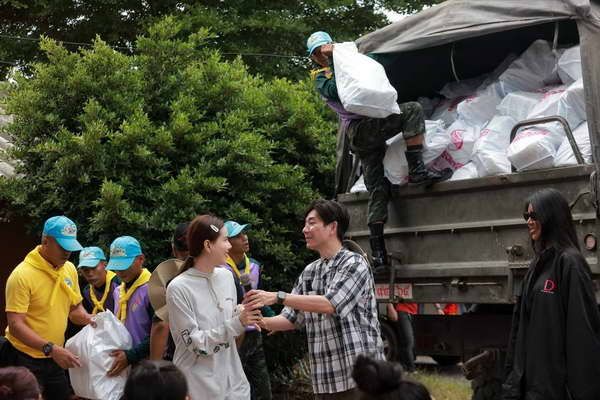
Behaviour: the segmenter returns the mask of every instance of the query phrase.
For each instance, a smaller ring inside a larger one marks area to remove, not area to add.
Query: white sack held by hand
[[[333,45],[333,57],[337,90],[342,104],[347,111],[374,118],[384,118],[392,114],[401,114],[397,101],[397,93],[389,81],[382,65],[365,55],[359,53],[354,42],[346,42]]]
[[[86,326],[77,334],[68,340],[65,347],[73,353],[79,356],[82,367],[69,369],[71,384],[77,396],[93,400],[119,400],[123,392],[127,376],[126,372],[116,377],[108,377],[107,373],[115,360],[109,355],[111,351],[119,349],[126,350],[132,348],[132,340],[131,336],[123,324],[109,311],[96,314],[95,319],[97,327]]]

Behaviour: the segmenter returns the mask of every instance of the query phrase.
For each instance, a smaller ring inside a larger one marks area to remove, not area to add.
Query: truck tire
[[[398,349],[399,341],[397,335],[393,326],[389,322],[385,321],[380,321],[381,334],[384,346],[384,355],[388,361],[397,361],[398,357]]]
[[[459,356],[443,355],[432,355],[431,358],[439,365],[443,367],[452,366],[457,364],[461,361],[461,357]]]

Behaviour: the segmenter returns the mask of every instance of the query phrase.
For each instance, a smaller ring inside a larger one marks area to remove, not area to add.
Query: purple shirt
[[[347,111],[340,102],[329,99],[324,98],[328,106],[338,115],[340,123],[340,129],[345,133],[353,120],[357,120],[365,118],[364,116]]]
[[[147,283],[138,287],[128,301],[126,318],[124,324],[131,335],[133,340],[133,348],[141,343],[146,337],[150,335],[151,324],[152,322],[151,307],[148,292],[148,285]],[[120,287],[116,287],[113,293],[115,306],[114,305],[114,314],[118,316],[120,293]]]

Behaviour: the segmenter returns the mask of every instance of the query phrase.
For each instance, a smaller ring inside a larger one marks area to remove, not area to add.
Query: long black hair
[[[541,233],[540,240],[536,243],[531,242],[535,251],[538,252],[549,247],[555,247],[560,250],[565,250],[569,248],[580,250],[570,208],[566,200],[559,191],[549,188],[534,192],[526,201],[524,211],[528,212],[528,206],[531,205],[537,220],[541,226]]]

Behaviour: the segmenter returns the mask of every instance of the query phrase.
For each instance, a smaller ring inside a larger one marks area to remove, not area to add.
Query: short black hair
[[[349,225],[350,218],[347,209],[339,203],[333,200],[317,199],[310,204],[304,215],[304,220],[313,209],[317,213],[322,220],[327,225],[333,222],[337,222],[337,236],[340,241],[343,241],[345,235]]]
[[[174,231],[172,239],[172,243],[174,247],[177,251],[188,251],[187,236],[187,230],[190,222],[185,222],[177,225]]]
[[[171,362],[167,361],[154,361],[144,360],[137,365],[127,379],[121,400],[185,400],[188,394],[188,388],[186,379],[182,372]]]
[[[404,379],[401,366],[397,364],[386,361],[373,359],[363,355],[359,355],[356,360],[352,374],[360,393],[361,400],[431,400],[431,397],[426,387],[420,383]]]
[[[569,248],[580,250],[570,208],[567,201],[558,190],[550,188],[545,188],[534,193],[526,200],[523,211],[528,212],[528,206],[531,205],[537,220],[541,226],[541,235],[539,243],[533,243],[535,251],[540,251],[547,247],[554,246],[560,250],[565,250]]]

